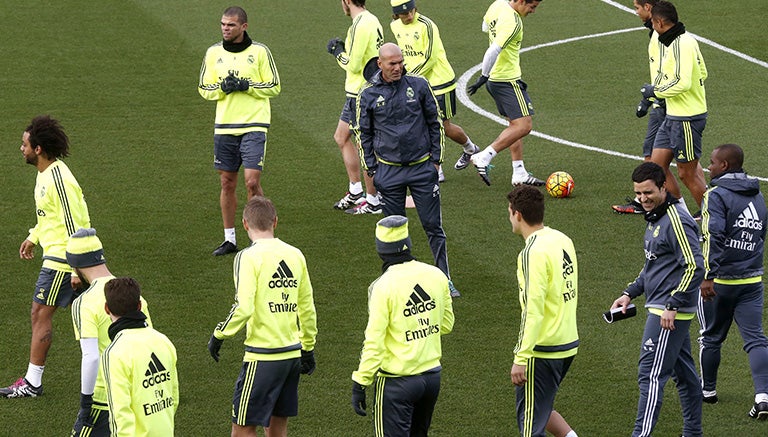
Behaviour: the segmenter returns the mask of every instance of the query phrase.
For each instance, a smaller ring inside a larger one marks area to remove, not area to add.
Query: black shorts
[[[375,382],[375,398],[373,408],[375,435],[394,436],[427,436],[436,403],[439,395],[441,375],[440,370],[433,372],[429,372],[419,375],[390,377],[379,374]]]
[[[76,421],[71,432],[71,437],[110,437],[109,418],[109,411],[98,409],[92,407],[87,422],[79,416]]]
[[[218,170],[233,172],[237,172],[241,165],[248,169],[263,170],[264,161],[266,149],[266,132],[260,131],[252,131],[239,136],[224,134],[220,134],[214,135],[214,167]]]
[[[68,307],[77,296],[71,284],[71,273],[65,272],[43,267],[40,272],[35,286],[35,290],[33,294],[33,301],[42,305],[51,306]]]
[[[533,106],[527,92],[527,84],[521,80],[506,82],[501,82],[487,81],[486,87],[496,103],[499,114],[511,120],[534,115]]]
[[[295,417],[298,413],[298,388],[300,364],[300,358],[285,360],[244,362],[235,385],[232,414],[232,422],[241,426],[269,426],[271,416],[286,417]]]
[[[341,121],[345,122],[351,126],[354,126],[356,118],[356,97],[347,97],[339,118]]]
[[[695,120],[678,120],[670,119],[668,115],[659,128],[654,143],[653,148],[668,149],[672,150],[674,158],[677,162],[684,163],[699,160],[702,153],[702,135],[706,125],[706,118]]]
[[[437,101],[440,112],[441,120],[449,120],[454,117],[457,111],[456,100],[456,94],[455,89],[446,93],[435,96]]]

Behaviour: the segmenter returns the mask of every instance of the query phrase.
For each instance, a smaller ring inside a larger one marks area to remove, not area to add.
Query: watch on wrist
[[[670,303],[668,303],[665,305],[665,309],[671,311],[678,311],[679,307],[674,305]]]

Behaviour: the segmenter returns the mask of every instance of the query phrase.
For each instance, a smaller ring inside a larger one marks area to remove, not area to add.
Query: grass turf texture
[[[4,45],[0,76],[4,92],[0,183],[2,299],[0,384],[9,384],[27,370],[30,295],[41,261],[20,261],[17,249],[35,219],[33,205],[34,168],[23,163],[18,147],[22,131],[33,115],[48,112],[62,121],[74,145],[68,163],[82,186],[112,272],[137,277],[149,302],[156,327],[170,337],[178,348],[181,396],[175,427],[179,436],[228,435],[232,390],[242,355],[242,336],[224,343],[220,364],[209,358],[205,345],[214,325],[227,314],[233,297],[231,257],[213,258],[209,252],[221,242],[217,176],[211,167],[213,103],[202,101],[195,89],[204,49],[220,38],[218,20],[228,1],[49,2],[8,0],[0,5],[6,24],[0,30]],[[315,289],[320,331],[316,353],[319,370],[300,385],[300,415],[289,422],[292,436],[355,436],[371,434],[370,418],[355,416],[349,403],[350,375],[356,366],[366,321],[366,288],[381,271],[373,242],[374,217],[350,217],[330,207],[346,191],[346,177],[332,135],[343,100],[343,73],[324,49],[327,39],[343,35],[350,23],[336,2],[268,1],[243,4],[250,15],[250,35],[271,48],[283,83],[283,94],[275,99],[263,188],[276,204],[280,218],[278,236],[304,250]],[[638,162],[529,137],[525,142],[526,167],[540,178],[560,169],[574,176],[577,188],[571,199],[547,199],[546,223],[573,237],[580,261],[580,350],[555,404],[580,435],[607,436],[630,433],[637,403],[636,366],[644,315],[608,327],[599,316],[642,266],[642,217],[612,215],[609,207],[631,193],[630,172]],[[514,394],[508,375],[520,320],[514,262],[524,242],[510,232],[505,199],[511,173],[506,152],[494,161],[493,186],[485,187],[471,168],[459,173],[450,169],[461,148],[447,140],[443,211],[454,281],[464,296],[455,302],[456,329],[444,339],[443,384],[432,427],[433,435],[515,435]],[[633,116],[641,84],[647,81],[646,34],[638,31],[525,52],[521,64],[536,110],[533,129],[569,140],[638,156],[647,121]],[[766,177],[763,98],[768,92],[765,69],[701,43],[710,74],[706,83],[710,117],[704,137],[705,166],[713,146],[733,141],[745,147],[748,171]],[[53,343],[44,378],[45,395],[38,399],[0,400],[5,435],[67,435],[77,412],[81,359],[67,309],[55,314]],[[704,429],[707,436],[764,435],[766,425],[747,418],[753,394],[747,361],[735,329],[724,348],[716,406],[704,405]],[[525,46],[641,25],[636,17],[600,1],[546,2],[526,21]],[[692,32],[764,61],[768,59],[768,47],[754,34],[762,25],[760,0],[747,0],[726,11],[720,4],[682,0],[676,2],[682,20]],[[457,76],[481,61],[487,42],[479,27],[487,2],[419,0],[420,11],[437,22]],[[500,132],[501,126],[462,107],[455,119],[483,148]],[[679,435],[682,421],[674,385],[669,382],[656,435]],[[432,257],[415,215],[410,212],[416,256],[426,261]],[[368,6],[384,24],[387,41],[394,39],[388,29],[389,1],[371,0]],[[472,99],[492,113],[496,108],[484,90]],[[247,235],[238,229],[241,248]]]

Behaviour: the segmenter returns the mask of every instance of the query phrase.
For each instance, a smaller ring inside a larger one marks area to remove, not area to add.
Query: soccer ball
[[[545,187],[550,196],[557,198],[564,198],[568,197],[572,194],[574,187],[574,180],[569,173],[562,171],[558,171],[551,174],[547,179]]]

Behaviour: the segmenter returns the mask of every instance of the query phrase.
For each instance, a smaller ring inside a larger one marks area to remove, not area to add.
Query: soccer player
[[[358,369],[352,373],[352,406],[357,415],[366,416],[366,387],[374,384],[375,401],[373,407],[375,436],[427,436],[440,388],[442,347],[441,338],[451,332],[454,324],[454,315],[447,277],[436,267],[415,260],[411,253],[412,245],[408,230],[408,218],[393,214],[379,221],[375,230],[376,249],[383,262],[383,274],[369,286],[368,321]]]
[[[72,316],[75,338],[80,344],[82,354],[81,363],[81,384],[80,409],[71,433],[71,437],[110,437],[108,403],[103,372],[99,372],[99,358],[111,341],[107,331],[112,321],[104,309],[106,301],[104,290],[105,284],[115,277],[107,267],[102,244],[94,229],[85,229],[81,228],[70,237],[66,249],[66,257],[68,264],[91,286],[72,303]],[[151,325],[146,301],[140,296],[141,310],[147,317],[147,324]]]
[[[451,122],[451,118],[455,115],[456,109],[455,75],[446,55],[438,28],[432,20],[419,13],[414,0],[390,0],[393,12],[393,20],[390,24],[390,28],[403,52],[405,71],[424,76],[428,81],[433,90],[440,109],[445,135],[463,147],[463,152],[454,166],[455,170],[462,170],[469,165],[471,155],[478,152],[479,148],[474,144],[461,127]],[[440,168],[439,175],[442,183],[442,168]]]
[[[345,87],[346,99],[333,138],[339,146],[349,181],[348,191],[339,201],[334,204],[334,208],[353,214],[382,214],[381,203],[371,177],[364,175],[366,193],[363,199],[363,189],[360,175],[361,171],[357,147],[352,141],[352,130],[355,119],[355,100],[361,87],[366,83],[363,73],[364,67],[370,59],[375,57],[384,40],[382,27],[377,17],[365,8],[365,0],[341,0],[342,11],[352,19],[352,25],[348,28],[345,40],[333,38],[327,43],[327,52],[336,58],[337,64],[346,72]]]
[[[762,420],[768,419],[768,341],[764,333],[762,321],[764,296],[762,279],[764,246],[768,214],[758,180],[747,176],[743,169],[744,154],[742,149],[734,144],[724,144],[712,150],[709,167],[712,188],[705,193],[702,209],[702,225],[705,278],[701,286],[702,306],[703,311],[700,359],[704,402],[717,403],[716,383],[721,354],[721,345],[725,340],[732,322],[736,322],[742,337],[745,351],[748,355],[755,393],[755,400],[748,416]]]
[[[174,435],[174,417],[179,404],[179,385],[176,365],[177,355],[175,347],[165,335],[148,326],[146,315],[142,311],[142,303],[139,284],[132,277],[113,278],[104,284],[105,309],[112,322],[108,329],[108,334],[112,342],[102,353],[100,371],[104,378],[109,408],[111,437],[165,437]]]
[[[521,436],[545,436],[547,431],[565,428],[566,437],[575,437],[576,433],[567,425],[561,415],[553,411],[553,405],[558,389],[568,370],[578,350],[579,340],[576,314],[578,298],[578,264],[575,250],[571,239],[562,233],[544,225],[544,198],[539,190],[530,186],[518,186],[507,195],[509,218],[513,232],[522,236],[525,241],[525,248],[518,254],[517,271],[521,309],[521,325],[512,368],[510,374],[512,383],[516,386],[517,410],[517,422]]]
[[[648,312],[641,347],[638,382],[640,392],[636,422],[632,436],[650,436],[658,419],[662,403],[664,385],[674,373],[683,413],[683,436],[702,437],[702,396],[700,382],[691,353],[689,328],[696,313],[700,287],[704,271],[696,223],[677,198],[666,191],[664,168],[652,162],[645,162],[636,168],[632,175],[635,193],[640,199],[645,210],[646,228],[644,240],[645,263],[638,276],[612,304],[611,309],[620,308],[624,313],[632,299],[644,294]]]
[[[37,222],[20,246],[19,253],[22,260],[34,260],[34,247],[39,244],[43,252],[43,262],[32,297],[31,321],[32,331],[28,369],[26,375],[7,387],[0,388],[0,397],[16,398],[42,395],[42,377],[48,352],[51,346],[53,316],[57,308],[69,306],[75,297],[75,292],[82,284],[66,261],[65,252],[68,239],[79,227],[90,227],[89,213],[81,188],[71,172],[61,159],[69,156],[70,147],[69,140],[59,122],[46,115],[35,117],[24,131],[20,150],[26,162],[38,170],[34,193]]]
[[[520,50],[523,37],[523,25],[522,18],[534,13],[540,3],[540,0],[514,0],[509,2],[497,0],[488,9],[484,17],[483,30],[487,29],[489,38],[489,46],[483,58],[481,75],[476,82],[468,87],[468,95],[472,95],[484,84],[495,101],[500,114],[508,119],[509,124],[493,142],[486,149],[473,155],[471,159],[483,181],[490,186],[488,171],[491,161],[499,151],[509,148],[512,156],[513,168],[512,185],[524,184],[538,186],[544,185],[544,181],[529,174],[524,165],[522,140],[532,129],[533,106],[527,92],[527,84],[523,82],[519,59]]]
[[[423,228],[427,236],[436,266],[450,279],[446,237],[442,225],[441,206],[438,167],[442,163],[444,150],[444,134],[437,103],[428,82],[423,77],[404,72],[403,64],[404,58],[400,48],[392,43],[385,43],[380,50],[377,63],[380,70],[371,79],[368,85],[361,90],[357,100],[357,133],[360,146],[360,158],[368,175],[374,178],[374,182],[383,200],[383,211],[385,215],[405,215],[406,192],[410,191]],[[449,281],[453,298],[461,295]]]
[[[234,6],[226,9],[221,19],[221,29],[223,40],[209,47],[203,60],[198,89],[204,99],[217,102],[214,132],[214,166],[219,172],[221,185],[220,204],[225,239],[223,243],[212,252],[215,257],[237,252],[235,221],[237,202],[236,192],[239,167],[243,166],[248,199],[256,195],[264,195],[260,180],[264,164],[267,142],[267,133],[271,120],[270,98],[277,96],[281,90],[279,76],[273,57],[266,45],[253,41],[247,33],[248,23],[247,14],[242,8]]]
[[[240,374],[236,382],[232,410],[232,437],[256,435],[256,426],[264,427],[267,436],[286,436],[288,418],[298,414],[298,386],[300,373],[310,375],[315,369],[314,349],[317,331],[313,292],[304,256],[300,250],[273,236],[278,221],[275,209],[270,199],[255,195],[246,205],[243,214],[243,225],[253,244],[237,254],[234,261],[235,301],[227,318],[216,326],[208,344],[210,355],[218,362],[220,349],[224,339],[231,338],[246,326],[245,353]]]
[[[685,27],[678,19],[678,15],[674,6],[666,1],[658,1],[653,7],[651,20],[654,29],[658,35],[658,43],[654,49],[649,46],[649,57],[658,56],[659,64],[652,83],[643,85],[641,92],[643,98],[666,99],[666,115],[658,130],[654,141],[651,159],[667,171],[673,158],[676,160],[679,177],[691,193],[697,205],[701,206],[703,195],[706,190],[706,183],[699,162],[702,151],[702,135],[706,125],[707,111],[704,83],[708,76],[705,62],[695,38],[685,31]],[[675,178],[667,177],[667,189],[679,200],[682,196]]]

